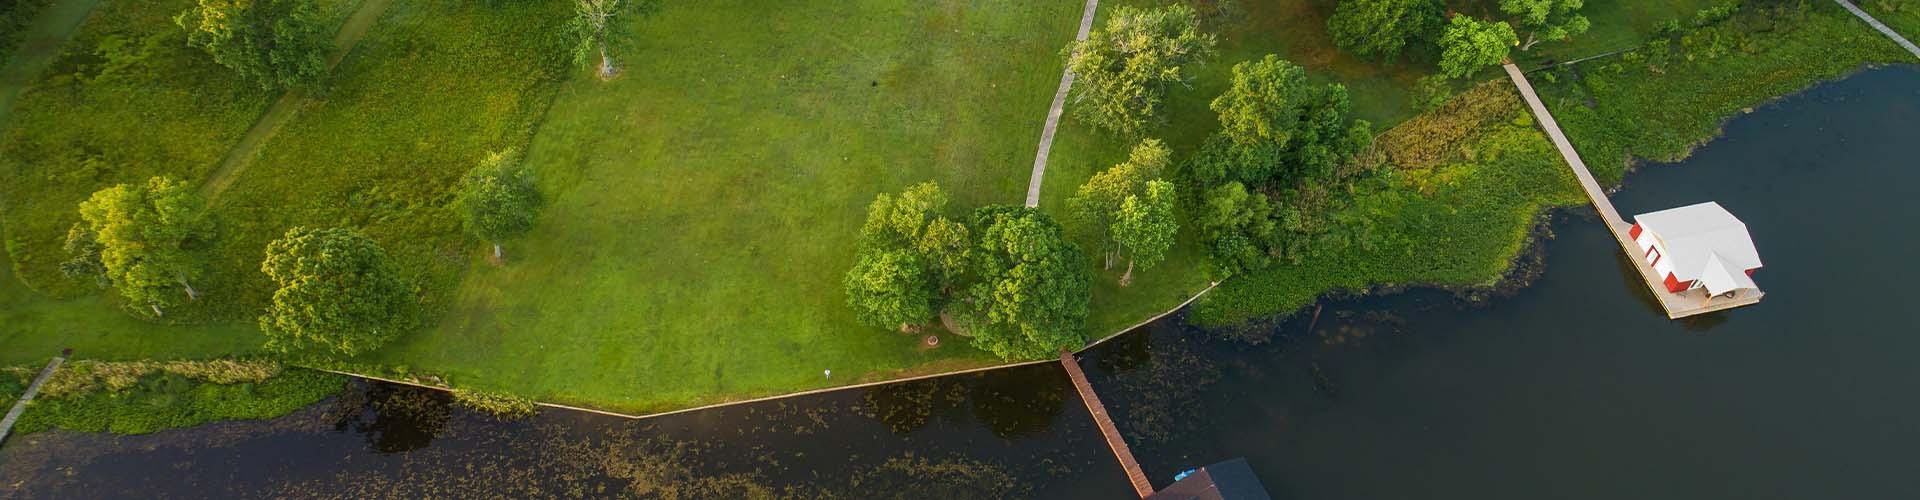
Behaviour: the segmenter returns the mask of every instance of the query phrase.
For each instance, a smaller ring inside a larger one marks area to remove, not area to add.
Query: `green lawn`
[[[1040,125],[1060,72],[1059,48],[1071,39],[1081,6],[1071,2],[906,2],[875,0],[790,9],[764,2],[721,2],[694,7],[675,3],[638,23],[639,44],[622,58],[624,73],[605,83],[580,71],[563,87],[529,148],[529,160],[551,202],[534,233],[507,247],[508,266],[474,265],[440,326],[405,339],[378,355],[380,361],[447,376],[457,384],[637,412],[847,383],[914,369],[982,364],[992,361],[957,337],[930,351],[917,349],[917,338],[857,324],[840,290],[840,277],[851,263],[865,206],[875,195],[931,179],[946,188],[958,207],[1021,202]]]
[[[1909,0],[1857,0],[1856,5],[1909,40],[1913,41],[1920,38],[1920,2]]]

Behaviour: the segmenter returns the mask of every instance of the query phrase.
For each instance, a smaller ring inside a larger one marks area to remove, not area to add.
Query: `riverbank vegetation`
[[[272,418],[319,401],[342,390],[345,377],[303,369],[289,369],[271,360],[253,358],[198,361],[133,361],[115,362],[83,360],[68,361],[45,383],[13,431],[26,434],[55,428],[70,431],[139,434],[224,420]],[[39,371],[37,367],[0,368],[0,403],[10,406]]]

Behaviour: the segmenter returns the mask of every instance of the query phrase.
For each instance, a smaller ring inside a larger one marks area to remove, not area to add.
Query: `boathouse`
[[[1762,264],[1745,224],[1714,201],[1637,215],[1628,233],[1638,245],[1645,261],[1662,277],[1668,292],[1679,293],[1694,289],[1704,289],[1709,297],[1731,294],[1739,290],[1758,290],[1751,277]]]

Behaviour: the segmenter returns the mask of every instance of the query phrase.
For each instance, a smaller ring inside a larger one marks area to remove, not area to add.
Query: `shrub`
[[[508,394],[465,389],[456,389],[452,391],[455,402],[469,409],[489,414],[504,419],[515,419],[529,417],[537,412],[537,404],[532,400]]]

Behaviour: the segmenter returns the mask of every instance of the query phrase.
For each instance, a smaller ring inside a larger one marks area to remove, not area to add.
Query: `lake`
[[[1644,164],[1612,199],[1625,215],[1714,200],[1747,222],[1766,264],[1754,277],[1769,295],[1756,306],[1677,321],[1667,321],[1589,208],[1579,206],[1556,215],[1530,285],[1504,296],[1468,299],[1433,290],[1324,302],[1319,310],[1267,325],[1272,340],[1257,345],[1225,340],[1182,324],[1177,314],[1086,353],[1083,364],[1150,477],[1161,487],[1186,468],[1245,456],[1275,498],[1920,498],[1920,423],[1920,323],[1907,300],[1920,271],[1910,260],[1920,249],[1920,67],[1874,69],[1761,107],[1728,123],[1724,135],[1679,164]],[[1040,365],[634,421],[553,410],[527,420],[507,423],[452,408],[442,394],[370,383],[288,417],[262,422],[232,422],[144,436],[45,433],[13,437],[0,453],[0,497],[457,496],[748,496],[1125,498],[1132,491],[1058,366]]]

